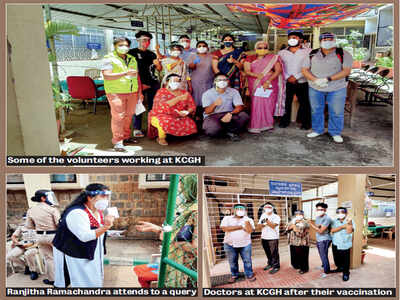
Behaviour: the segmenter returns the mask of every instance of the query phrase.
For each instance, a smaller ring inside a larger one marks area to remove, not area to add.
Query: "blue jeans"
[[[331,240],[325,240],[323,241],[317,242],[317,246],[320,258],[321,258],[322,264],[324,269],[324,273],[328,274],[330,271],[330,265],[328,256],[328,252],[331,242]]]
[[[238,277],[239,275],[239,267],[238,263],[239,255],[239,253],[243,261],[244,267],[244,271],[247,278],[249,278],[253,276],[252,264],[251,256],[252,252],[252,246],[250,243],[249,245],[245,247],[235,248],[225,243],[224,244],[224,250],[227,255],[229,261],[231,273],[233,277]]]
[[[336,91],[328,92],[324,92],[316,90],[309,86],[309,94],[312,116],[312,127],[313,131],[319,134],[324,133],[324,114],[325,104],[327,101],[328,107],[329,116],[328,127],[328,132],[331,136],[340,135],[343,129],[344,119],[344,106],[345,106],[347,87]]]

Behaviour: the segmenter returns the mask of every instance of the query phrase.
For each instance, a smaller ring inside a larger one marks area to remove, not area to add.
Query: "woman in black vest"
[[[114,217],[110,215],[103,217],[103,212],[107,207],[109,203],[111,193],[107,186],[97,183],[88,185],[84,191],[69,205],[66,208],[62,214],[53,243],[54,247],[55,273],[55,287],[62,287],[99,287],[103,287],[104,271],[103,260],[105,252],[105,243],[106,233],[113,225]]]

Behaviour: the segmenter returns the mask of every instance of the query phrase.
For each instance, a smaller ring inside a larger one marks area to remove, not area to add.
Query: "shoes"
[[[43,283],[49,285],[54,285],[54,281],[51,281],[47,279],[45,279],[44,278]]]
[[[265,267],[264,268],[265,271],[270,269],[273,267],[270,265],[268,265]]]
[[[28,266],[25,266],[24,276],[25,275],[30,275],[31,273],[31,271],[30,271]]]
[[[320,276],[320,278],[326,278],[328,275],[326,273],[322,273]]]
[[[31,272],[30,274],[30,278],[31,280],[35,280],[38,279],[39,276],[37,272]]]
[[[115,150],[113,151],[120,152],[126,152],[126,150],[122,142],[118,142],[120,143],[115,144],[113,148]]]
[[[273,268],[269,273],[269,274],[273,274],[277,273],[280,269],[278,268]]]
[[[240,139],[240,138],[237,134],[228,132],[227,135],[231,140],[232,141],[236,142],[241,140]]]
[[[130,138],[123,140],[124,143],[131,144],[137,144],[138,142],[139,141],[135,139],[131,137],[132,138]]]
[[[343,138],[339,135],[334,135],[336,136],[332,136],[333,139],[335,143],[343,143]]]
[[[237,279],[237,277],[232,276],[228,281],[228,283],[234,283]]]
[[[336,269],[331,271],[331,273],[338,273],[342,272],[342,269],[338,268]]]
[[[303,125],[299,128],[302,130],[307,130],[311,129],[311,126],[305,126]]]
[[[246,279],[248,279],[248,281],[253,282],[256,280],[256,276],[254,275],[252,276]]]
[[[143,137],[144,137],[144,135],[142,131],[140,130],[135,129],[133,133],[134,138],[135,137],[140,137],[138,138]]]
[[[308,136],[306,137],[310,138],[314,138],[320,135],[321,135],[321,134],[314,132],[312,132],[306,135]]]
[[[349,279],[349,275],[347,274],[343,274],[343,278],[342,276],[343,281],[348,281]]]

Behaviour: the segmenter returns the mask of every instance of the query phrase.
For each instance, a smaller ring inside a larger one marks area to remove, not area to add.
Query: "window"
[[[151,189],[164,188],[168,189],[169,188],[170,174],[139,174],[139,189]]]
[[[82,189],[86,187],[89,183],[89,178],[87,174],[49,174],[51,187],[52,190],[78,189]],[[8,191],[9,190],[25,190],[24,178],[23,174],[7,174],[6,181]]]

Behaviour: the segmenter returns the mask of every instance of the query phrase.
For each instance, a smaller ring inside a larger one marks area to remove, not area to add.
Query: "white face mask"
[[[169,86],[171,90],[175,90],[179,88],[178,87],[180,86],[180,83],[178,82],[169,82],[168,85]]]
[[[298,45],[299,43],[300,42],[296,39],[289,39],[288,41],[288,45],[294,47]]]
[[[94,205],[94,206],[97,210],[104,211],[108,206],[109,205],[109,201],[106,199],[101,199],[97,201]]]
[[[334,41],[322,41],[321,44],[321,48],[326,49],[330,49],[336,47],[336,42]]]
[[[125,54],[129,52],[129,47],[125,46],[121,46],[117,47],[117,52],[121,54]]]
[[[339,219],[343,219],[347,216],[344,214],[337,214],[337,218]]]
[[[272,213],[273,211],[273,209],[271,208],[268,208],[264,209],[264,212],[268,214]]]
[[[302,220],[305,218],[301,215],[297,215],[295,218],[297,219],[295,220]]]
[[[223,89],[227,87],[228,86],[228,82],[226,81],[217,81],[216,84],[217,87]]]
[[[185,48],[189,47],[190,45],[190,43],[188,42],[184,42],[180,43],[181,46]]]
[[[316,214],[318,216],[323,216],[325,212],[323,211],[317,211]]]
[[[201,54],[206,53],[207,52],[207,48],[205,47],[199,47],[198,49],[197,47],[197,52]]]
[[[172,57],[179,57],[181,54],[181,52],[179,51],[171,51],[170,54]]]
[[[245,215],[245,211],[243,210],[238,210],[234,213],[236,213],[236,215],[241,217]]]

